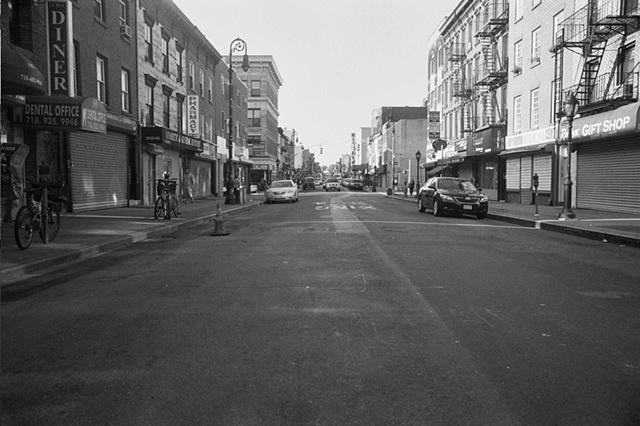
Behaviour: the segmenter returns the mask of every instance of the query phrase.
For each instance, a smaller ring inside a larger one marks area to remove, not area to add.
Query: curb
[[[215,212],[203,216],[179,222],[168,223],[164,226],[157,228],[134,232],[129,235],[110,241],[61,254],[39,259],[28,263],[2,269],[3,290],[14,285],[19,285],[32,277],[40,275],[52,268],[84,261],[146,239],[155,238],[174,233],[182,229],[188,229],[211,221],[216,216]],[[222,213],[231,215],[254,208],[262,204],[262,201],[226,210]]]
[[[543,230],[575,236],[608,243],[640,248],[640,238],[634,235],[622,232],[615,234],[609,233],[605,231],[593,230],[577,227],[567,226],[555,221],[528,219],[489,212],[486,217],[492,219],[527,227],[532,227]],[[413,198],[391,195],[385,195],[386,198],[390,198],[402,201],[415,202]]]

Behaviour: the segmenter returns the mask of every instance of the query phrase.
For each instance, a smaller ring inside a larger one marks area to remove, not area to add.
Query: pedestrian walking
[[[185,175],[184,184],[185,188],[186,200],[191,202],[192,203],[194,202],[194,198],[193,194],[196,182],[195,177],[191,172],[189,168],[185,170]]]
[[[415,181],[412,179],[409,184],[409,195],[411,195],[413,194],[413,190],[415,185]]]

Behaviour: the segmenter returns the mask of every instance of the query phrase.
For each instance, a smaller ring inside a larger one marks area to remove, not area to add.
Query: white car
[[[278,181],[273,181],[271,185],[265,190],[265,203],[272,203],[278,201],[283,201],[298,202],[298,188],[295,182],[291,180],[280,180]]]
[[[329,178],[325,183],[325,191],[327,191],[327,192],[331,190],[336,191],[341,191],[341,183],[335,178]]]

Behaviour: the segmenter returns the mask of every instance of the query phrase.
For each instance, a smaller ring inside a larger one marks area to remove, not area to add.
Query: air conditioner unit
[[[131,36],[132,38],[132,30],[131,26],[127,25],[121,25],[120,28],[120,34],[130,38]]]
[[[633,96],[634,89],[633,84],[623,84],[622,87],[622,94],[624,98],[632,98]]]

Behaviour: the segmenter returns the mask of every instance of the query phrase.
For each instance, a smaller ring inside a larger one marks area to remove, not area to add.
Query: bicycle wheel
[[[51,242],[55,239],[59,230],[61,217],[60,212],[54,205],[50,204],[49,207],[49,211],[47,223],[48,241]],[[42,239],[44,242],[44,231],[41,225],[39,232]]]
[[[164,203],[165,215],[165,219],[170,220],[171,218],[171,200],[169,195],[168,194],[165,198]]]
[[[31,209],[26,206],[22,206],[18,211],[14,224],[14,233],[16,242],[19,248],[23,250],[28,248],[31,243],[34,230],[33,219],[33,215]]]
[[[173,211],[174,215],[176,218],[180,215],[179,206],[179,201],[177,197],[178,196],[172,195],[171,198],[171,210]]]
[[[164,218],[166,214],[165,209],[165,205],[164,201],[161,196],[159,196],[156,201],[154,211],[154,217],[155,219]]]

